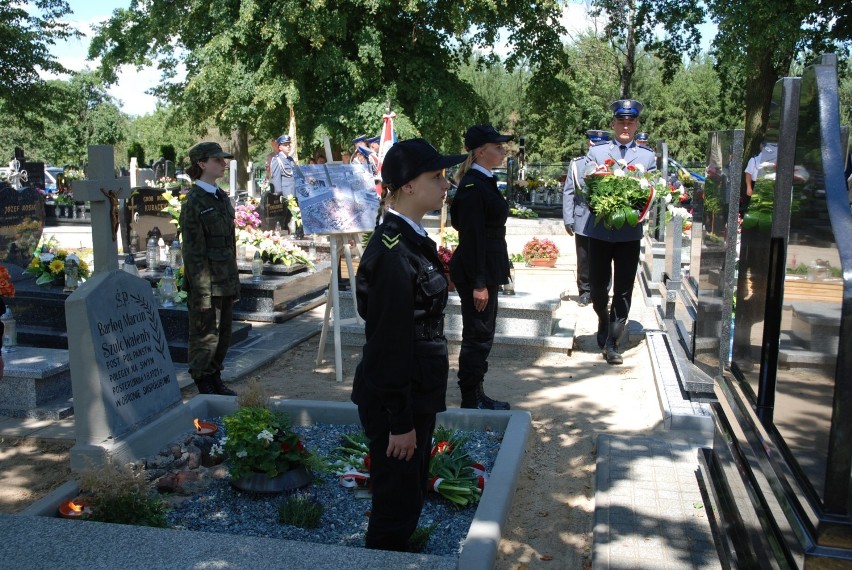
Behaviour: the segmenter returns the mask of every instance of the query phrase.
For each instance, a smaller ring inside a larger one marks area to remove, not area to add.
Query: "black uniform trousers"
[[[609,322],[627,322],[631,304],[633,288],[638,267],[640,251],[640,241],[611,242],[589,237],[590,275],[591,297],[594,310],[601,320],[607,318],[608,298],[608,286],[611,279],[613,284],[613,297],[608,316]]]
[[[459,356],[458,384],[462,392],[475,389],[484,378],[488,368],[487,360],[491,350],[495,334],[498,303],[498,285],[487,286],[488,296],[488,302],[484,311],[480,312],[475,309],[472,289],[465,286],[457,285],[457,291],[460,297],[463,326],[462,339]]]
[[[590,279],[589,256],[589,237],[575,233],[574,237],[576,249],[576,271],[578,294],[580,295],[591,292]]]
[[[372,507],[365,540],[366,548],[396,551],[407,551],[409,538],[416,529],[428,489],[429,479],[429,462],[431,458],[432,439],[436,421],[436,413],[414,414],[413,421],[416,434],[416,448],[410,461],[387,457],[390,429],[387,412],[378,403],[358,406],[360,421],[369,440],[370,463],[370,477],[372,489]]]
[[[211,300],[211,308],[206,311],[194,309],[190,306],[188,310],[189,322],[189,337],[188,342],[189,370],[193,380],[204,380],[217,375],[224,369],[224,361],[230,345],[232,333],[233,312],[234,296],[213,296]]]

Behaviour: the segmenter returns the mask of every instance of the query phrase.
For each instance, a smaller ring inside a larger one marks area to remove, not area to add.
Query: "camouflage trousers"
[[[189,307],[188,311],[189,325],[188,360],[190,374],[193,380],[200,380],[216,376],[224,369],[223,363],[230,345],[232,326],[233,296],[211,297],[211,309],[203,311]]]

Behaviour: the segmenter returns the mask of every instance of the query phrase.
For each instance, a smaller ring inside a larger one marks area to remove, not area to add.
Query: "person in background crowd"
[[[266,157],[265,167],[267,179],[271,179],[271,162],[278,153],[278,138],[271,138],[269,142],[270,142],[271,152],[268,153]]]
[[[449,368],[447,345],[443,332],[443,318],[448,296],[447,285],[435,244],[423,229],[422,218],[428,212],[441,207],[451,186],[442,171],[462,161],[465,156],[443,156],[422,138],[398,142],[387,154],[383,169],[386,190],[393,198],[393,205],[373,234],[361,258],[356,277],[357,312],[365,319],[366,340],[353,383],[352,400],[357,405],[361,423],[369,440],[372,505],[365,541],[367,548],[406,551],[410,537],[416,529],[427,491],[430,454],[437,413],[446,410],[446,391]]]
[[[566,231],[570,235],[574,235],[577,259],[576,274],[578,293],[577,304],[583,308],[591,302],[591,290],[589,278],[589,239],[587,235],[587,226],[594,218],[582,193],[576,194],[575,190],[580,187],[580,181],[583,177],[587,158],[584,156],[573,159],[570,163],[563,189],[563,219]],[[588,130],[587,135],[588,147],[609,142],[610,136],[609,131],[599,130]],[[561,299],[569,299],[567,290],[562,294]]]
[[[371,152],[378,154],[380,146],[380,137],[376,136],[377,137],[367,138],[366,142]]]
[[[181,243],[189,324],[189,371],[200,393],[236,396],[235,392],[225,386],[221,378],[225,358],[230,345],[232,326],[232,307],[240,298],[240,282],[236,259],[235,212],[230,200],[216,185],[216,181],[224,175],[227,160],[234,156],[222,150],[219,144],[212,142],[201,142],[189,149],[190,165],[186,172],[194,182],[189,191],[180,211]]]
[[[270,180],[275,193],[286,197],[294,195],[295,189],[294,177],[293,179],[295,162],[291,156],[292,148],[292,138],[288,135],[283,135],[277,138],[278,150],[280,151],[271,159],[271,175]]]
[[[341,154],[341,162],[344,164],[349,164],[352,162],[352,158],[351,154],[347,151],[342,151]]]
[[[646,148],[650,149],[649,142],[649,134],[646,132],[638,132],[635,137],[635,142],[639,145]]]
[[[588,224],[591,300],[598,318],[597,341],[608,364],[620,364],[624,361],[618,346],[625,332],[632,299],[632,292],[639,261],[641,239],[643,232],[643,222],[633,227],[626,223],[621,229],[607,229],[602,221],[595,224]],[[655,171],[657,167],[655,154],[645,147],[637,145],[634,139],[643,105],[637,100],[625,99],[610,104],[613,115],[611,123],[614,139],[608,144],[595,145],[588,150],[587,159],[596,165],[603,165],[607,159],[625,162],[629,165],[642,165],[646,171]],[[609,308],[608,286],[612,283],[613,297]]]
[[[498,189],[492,170],[502,164],[506,154],[505,143],[515,137],[501,134],[490,125],[475,125],[468,128],[464,140],[469,154],[457,171],[458,190],[450,208],[452,226],[459,232],[459,243],[450,262],[450,274],[460,298],[463,323],[462,342],[459,355],[458,383],[461,393],[461,407],[506,410],[510,408],[509,403],[489,398],[484,391],[484,381],[488,368],[488,360],[495,334],[498,305],[497,287],[509,282],[509,260],[505,236],[509,205]]]

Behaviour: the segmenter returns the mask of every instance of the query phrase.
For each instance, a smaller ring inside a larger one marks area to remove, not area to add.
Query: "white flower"
[[[618,177],[623,177],[625,176],[625,172],[623,170],[617,169],[613,171],[613,176]]]
[[[670,204],[672,200],[672,197],[670,193],[666,193],[664,196],[664,201],[666,204]]]
[[[41,253],[39,257],[40,261],[48,263],[54,259],[55,255],[50,253]]]
[[[623,168],[626,168],[627,164],[627,162],[624,158],[616,160],[617,164]]]
[[[237,452],[236,456],[239,458],[243,458],[247,457],[248,453],[244,450],[241,450]]]
[[[210,455],[214,457],[216,457],[222,454],[223,452],[223,448],[218,444],[213,444],[210,451]]]
[[[264,439],[271,443],[273,441],[274,437],[272,433],[265,429],[257,435],[257,439]]]
[[[650,185],[649,181],[643,178],[639,180],[640,187],[647,190],[650,186]]]
[[[640,164],[636,164],[635,166],[638,172],[643,173],[645,172],[645,168],[643,164],[639,163]]]

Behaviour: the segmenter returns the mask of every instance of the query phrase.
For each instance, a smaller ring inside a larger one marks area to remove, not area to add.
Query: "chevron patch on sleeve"
[[[400,234],[398,234],[394,237],[389,236],[386,234],[382,234],[382,240],[383,244],[389,249],[393,249],[399,242],[400,238]]]

